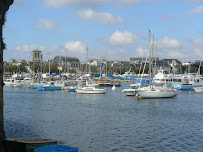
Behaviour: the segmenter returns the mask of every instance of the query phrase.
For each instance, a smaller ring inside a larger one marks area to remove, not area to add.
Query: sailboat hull
[[[50,91],[61,90],[62,87],[54,86],[38,86],[38,91]]]
[[[123,92],[127,95],[125,96],[135,96],[136,94],[136,89],[125,89],[121,91]]]
[[[139,96],[142,96],[140,97],[144,99],[145,98],[170,98],[175,96],[176,95],[175,92],[169,92],[165,93],[164,91],[164,93],[156,92],[138,92]]]
[[[202,93],[203,93],[203,87],[194,87],[195,92]]]

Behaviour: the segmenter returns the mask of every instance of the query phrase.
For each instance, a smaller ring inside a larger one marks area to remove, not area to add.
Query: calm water
[[[59,91],[49,92],[39,92],[35,90],[24,88],[14,88],[4,87],[4,106],[5,128],[7,138],[38,137],[57,140],[60,144],[72,146],[80,148],[79,152],[107,152],[116,151],[120,152],[159,151],[203,151],[203,94],[198,94],[194,92],[186,91],[179,91],[175,98],[163,99],[144,99],[140,100],[133,97],[127,97],[121,90],[128,87],[130,83],[122,83],[122,86],[113,91],[109,87],[106,94],[100,95],[81,95],[73,93]]]

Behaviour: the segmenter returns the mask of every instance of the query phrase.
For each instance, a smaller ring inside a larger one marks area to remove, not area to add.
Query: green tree
[[[127,66],[126,68],[125,66],[125,71],[129,71],[131,68],[131,66]]]
[[[93,73],[97,72],[97,66],[91,66],[91,72]]]
[[[48,73],[49,71],[49,65],[47,64],[42,64],[42,73]]]
[[[33,70],[35,74],[36,73],[40,71],[40,67],[39,63],[33,63],[33,65],[31,66],[32,72]]]
[[[191,64],[190,68],[190,72],[193,73],[197,73],[199,68],[199,64]]]
[[[21,64],[17,67],[19,67],[20,72],[27,72],[27,70],[23,64]]]
[[[58,69],[57,68],[57,64],[55,63],[51,63],[50,66],[50,73],[57,73]]]
[[[72,68],[70,69],[70,73],[76,73],[76,70]]]
[[[187,72],[187,66],[181,66],[180,69],[180,74],[185,74],[183,73]]]
[[[3,117],[3,51],[6,47],[5,43],[3,41],[3,26],[5,22],[5,17],[6,19],[5,15],[8,10],[10,6],[11,5],[12,5],[14,0],[0,0],[0,152],[4,152],[5,150],[5,148],[3,144],[3,140],[5,139],[4,124]]]
[[[7,71],[5,72],[17,72],[17,66],[15,65],[9,65],[11,66],[7,66]]]

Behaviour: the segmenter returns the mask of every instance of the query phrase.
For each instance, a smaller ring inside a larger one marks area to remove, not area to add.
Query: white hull
[[[79,94],[105,94],[106,93],[106,89],[98,89],[94,87],[85,87],[83,88],[78,89],[75,91]]]
[[[145,92],[138,92],[138,93],[141,97],[142,98],[170,98],[175,96],[177,94],[174,92],[157,92],[151,91],[147,91]]]
[[[173,97],[177,95],[177,91],[174,89],[162,87],[158,87],[152,88],[148,87],[144,87],[144,88],[137,89],[137,93],[140,97],[141,95],[141,98],[169,98]]]
[[[127,95],[125,96],[135,96],[136,94],[136,89],[125,89],[121,91],[123,92]]]
[[[195,92],[202,93],[203,91],[203,87],[194,87]]]

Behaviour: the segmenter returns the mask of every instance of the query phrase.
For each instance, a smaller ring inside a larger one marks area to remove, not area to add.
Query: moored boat
[[[56,86],[54,82],[50,82],[46,85],[40,85],[37,87],[38,91],[51,91],[60,90],[63,88],[60,86]]]
[[[93,87],[81,87],[83,88],[76,89],[76,92],[79,94],[105,94],[106,93],[106,89],[100,89]]]
[[[199,87],[194,87],[195,92],[199,93],[203,93],[203,86],[197,86]]]
[[[139,96],[144,99],[147,98],[153,99],[154,98],[168,98],[175,97],[177,94],[178,93],[174,90],[169,88],[169,89],[162,87],[158,88],[154,87],[156,88],[151,88],[150,86],[148,87],[141,88],[136,91]]]

